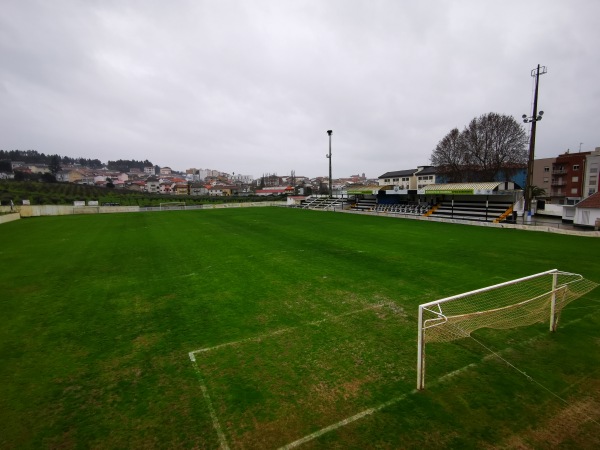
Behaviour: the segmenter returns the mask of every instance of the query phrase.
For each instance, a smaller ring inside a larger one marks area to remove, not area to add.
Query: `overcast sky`
[[[546,112],[537,129],[536,158],[555,156],[566,151],[592,150],[600,144],[600,0],[487,1],[479,0],[304,0],[0,0],[0,150],[33,149],[48,154],[101,159],[148,159],[155,164],[179,170],[194,167],[258,176],[264,173],[316,176],[328,174],[328,129],[332,129],[333,177],[344,177],[363,172],[369,177],[428,164],[435,145],[454,127],[461,129],[473,118],[491,111],[519,118],[533,109],[533,70],[539,62],[548,72],[540,77],[539,108]]]

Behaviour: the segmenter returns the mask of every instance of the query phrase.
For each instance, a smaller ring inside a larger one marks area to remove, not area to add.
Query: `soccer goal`
[[[167,210],[185,210],[186,208],[186,202],[163,202],[165,203],[160,203],[160,211]]]
[[[417,389],[422,390],[425,385],[425,347],[428,342],[448,342],[470,336],[473,331],[483,328],[506,329],[548,321],[550,330],[555,332],[561,311],[567,304],[594,289],[598,285],[578,274],[564,272],[555,269],[419,305],[418,316],[418,336]]]

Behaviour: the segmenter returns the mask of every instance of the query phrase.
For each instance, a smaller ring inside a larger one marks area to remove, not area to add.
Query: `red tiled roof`
[[[576,207],[581,208],[600,208],[600,191],[599,191],[576,204]]]

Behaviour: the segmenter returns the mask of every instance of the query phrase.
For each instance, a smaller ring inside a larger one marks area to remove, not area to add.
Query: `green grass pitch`
[[[600,439],[600,288],[566,307],[556,334],[549,334],[546,324],[507,330],[479,330],[474,336],[520,370],[515,370],[471,339],[427,346],[427,390],[415,393],[417,310],[418,304],[555,268],[600,282],[600,240],[595,238],[283,208],[244,208],[222,210],[93,215],[28,219],[0,225],[0,448],[357,448],[478,448],[494,446],[509,448],[599,448]]]

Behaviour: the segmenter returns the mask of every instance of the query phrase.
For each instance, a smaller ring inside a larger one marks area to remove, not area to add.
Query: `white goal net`
[[[432,342],[446,342],[470,336],[473,331],[482,328],[504,329],[534,324],[540,322],[548,321],[550,330],[555,331],[561,311],[567,304],[594,289],[598,285],[578,274],[559,271],[555,269],[548,271],[424,304],[419,306],[417,389],[424,389],[425,363],[425,344]]]
[[[186,203],[184,202],[163,202],[165,203],[160,203],[160,209],[161,211],[166,210],[185,210],[186,208]]]

